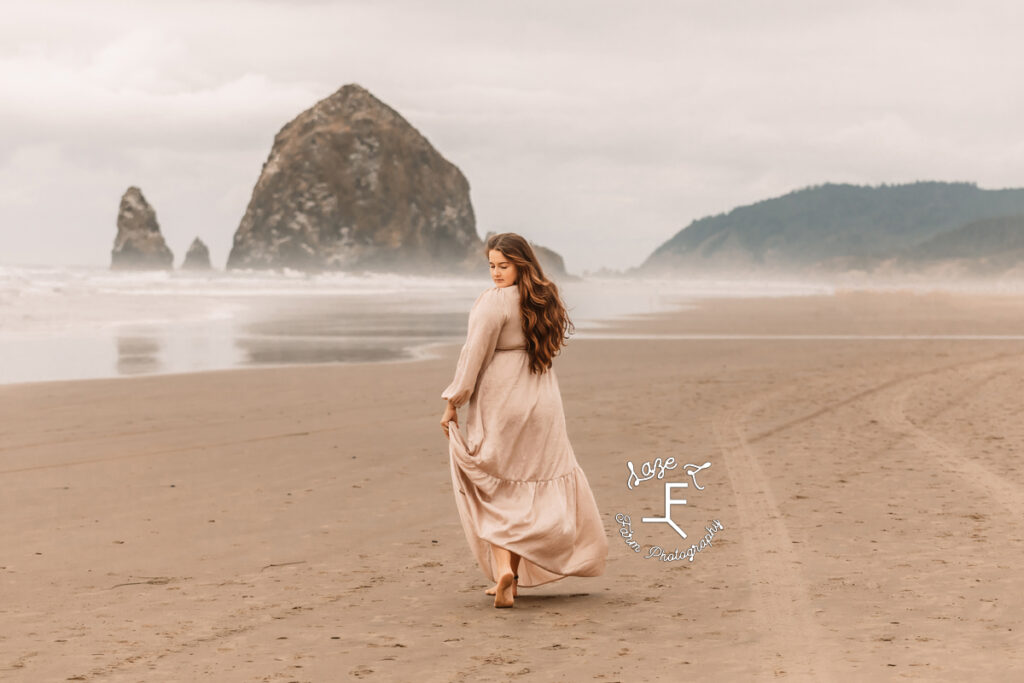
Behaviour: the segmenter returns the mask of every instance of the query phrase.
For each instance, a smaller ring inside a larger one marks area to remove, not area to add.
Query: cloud
[[[208,149],[245,147],[266,142],[265,130],[296,114],[318,95],[318,84],[299,82],[277,83],[262,74],[245,73],[217,82],[185,60],[186,50],[179,41],[151,30],[131,32],[103,47],[88,61],[39,55],[0,58],[0,89],[15,94],[0,113],[0,145],[8,151],[20,144],[60,141],[74,145],[92,143],[105,145]]]

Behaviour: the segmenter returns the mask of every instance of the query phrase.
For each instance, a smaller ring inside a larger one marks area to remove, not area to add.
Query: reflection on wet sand
[[[324,337],[317,338],[280,335],[263,337],[237,337],[234,344],[243,357],[242,365],[302,364],[311,363],[348,363],[373,362],[415,358],[414,353],[408,348],[409,338],[400,339],[375,337],[370,336],[353,338]]]
[[[240,321],[233,341],[242,365],[329,363],[356,363],[414,359],[416,355],[416,347],[445,340],[455,341],[465,334],[466,312],[430,310],[426,305],[417,311],[406,302],[373,301],[331,297],[322,299],[275,302],[277,306],[264,306],[250,314],[249,320]]]
[[[160,358],[161,345],[158,339],[152,336],[118,336],[116,340],[117,350],[117,370],[119,374],[126,375],[159,372],[162,366]]]
[[[285,280],[229,281],[221,288],[186,278],[143,287],[130,278],[122,282],[102,280],[102,296],[91,289],[75,290],[65,299],[22,315],[36,324],[22,329],[0,325],[0,358],[17,359],[0,365],[0,384],[37,381],[191,372],[252,366],[329,363],[401,362],[431,356],[433,346],[464,343],[470,307],[490,281],[389,286],[361,281],[325,286],[293,283]],[[626,314],[643,315],[680,306],[678,290],[617,283],[572,283],[563,289],[578,336],[585,336],[606,327],[596,321]],[[39,322],[45,316],[54,318],[50,323]]]

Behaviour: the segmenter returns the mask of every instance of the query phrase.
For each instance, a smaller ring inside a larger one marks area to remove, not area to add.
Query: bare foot
[[[513,607],[514,603],[514,590],[515,582],[514,575],[511,570],[508,570],[500,576],[496,585],[494,605],[497,608]]]
[[[513,581],[513,597],[518,597],[518,589],[517,591],[518,583],[518,576],[514,574]],[[495,595],[499,584],[495,584],[495,585],[485,591],[485,595]]]

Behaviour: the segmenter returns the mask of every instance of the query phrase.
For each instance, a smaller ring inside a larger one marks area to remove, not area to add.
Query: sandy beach
[[[610,544],[606,575],[570,579],[521,592],[512,610],[495,610],[466,542],[453,500],[439,396],[453,372],[460,345],[445,345],[432,360],[382,364],[304,366],[0,386],[0,681],[459,681],[856,680],[1011,681],[1024,679],[1024,419],[1024,296],[845,291],[833,296],[710,300],[691,311],[643,317],[613,327],[622,339],[574,339],[556,361],[570,438],[602,512]],[[640,523],[641,516],[661,514],[665,481],[693,481],[673,513],[694,543],[719,519],[712,544],[690,559],[660,560],[629,548],[615,516],[629,513],[637,542],[671,549],[688,545],[666,525]],[[668,459],[710,466],[691,479],[678,469],[628,488],[626,464]]]

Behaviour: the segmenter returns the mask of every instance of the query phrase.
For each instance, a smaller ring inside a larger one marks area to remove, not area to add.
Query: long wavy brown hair
[[[485,257],[489,257],[490,250],[499,250],[517,269],[517,286],[519,290],[522,328],[526,339],[526,349],[530,358],[530,372],[541,373],[552,366],[552,362],[575,329],[555,283],[547,279],[529,242],[517,233],[497,233],[486,240]]]

